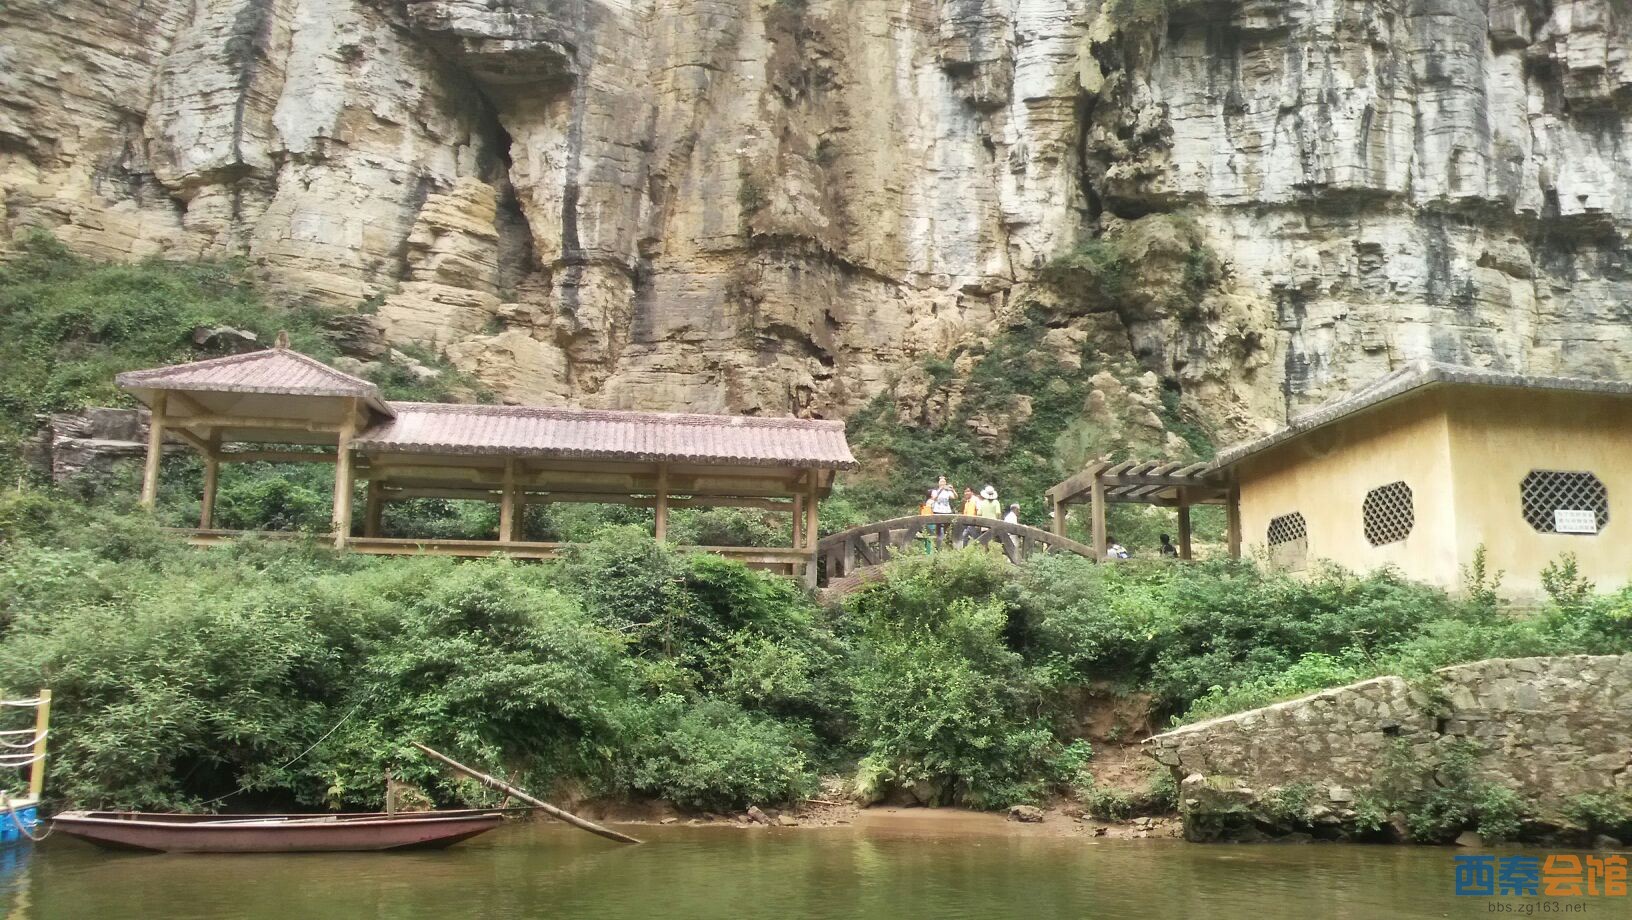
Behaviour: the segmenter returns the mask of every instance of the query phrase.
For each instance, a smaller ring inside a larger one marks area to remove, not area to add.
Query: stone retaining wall
[[[1214,809],[1248,810],[1272,791],[1294,785],[1312,787],[1314,813],[1337,824],[1352,817],[1356,792],[1370,786],[1386,752],[1402,742],[1411,745],[1422,763],[1432,763],[1442,746],[1457,738],[1474,740],[1480,747],[1479,768],[1485,778],[1511,787],[1544,815],[1553,812],[1571,795],[1620,789],[1632,792],[1632,655],[1495,659],[1446,668],[1416,685],[1398,677],[1382,677],[1177,729],[1147,740],[1147,753],[1173,771],[1181,787],[1181,808],[1188,818]]]

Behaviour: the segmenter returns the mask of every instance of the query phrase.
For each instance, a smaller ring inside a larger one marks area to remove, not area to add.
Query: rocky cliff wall
[[[1419,355],[1549,373],[1632,372],[1632,12],[1622,0],[136,0],[13,0],[0,9],[0,244],[29,227],[47,227],[78,249],[98,256],[242,256],[290,295],[376,312],[393,337],[434,345],[510,400],[833,415],[856,408],[917,356],[988,335],[1038,303],[1053,325],[1183,387],[1189,407],[1224,435],[1260,427]],[[1184,303],[1148,293],[1171,279],[1149,271],[1119,297],[1037,283],[1043,266],[1086,240],[1151,239],[1139,226],[1168,211],[1188,214],[1223,271]]]
[[[1537,809],[1537,818],[1556,820],[1565,801],[1580,794],[1632,793],[1632,656],[1567,656],[1490,660],[1442,669],[1415,686],[1398,677],[1383,677],[1180,728],[1147,740],[1147,753],[1171,770],[1180,784],[1181,809],[1193,831],[1228,818],[1274,824],[1278,793],[1296,787],[1308,798],[1298,806],[1315,823],[1337,826],[1354,821],[1358,804],[1382,782],[1387,762],[1397,749],[1414,765],[1438,764],[1449,745],[1461,739],[1476,744],[1479,778],[1511,788]]]

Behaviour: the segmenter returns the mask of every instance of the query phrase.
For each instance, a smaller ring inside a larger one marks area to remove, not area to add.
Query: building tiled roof
[[[358,449],[377,451],[650,462],[657,461],[852,469],[858,466],[848,447],[843,424],[837,421],[574,409],[568,408],[384,402],[373,383],[335,370],[314,359],[281,346],[253,353],[117,375],[119,387],[134,390],[180,390],[318,396],[364,397],[379,416],[353,440]]]
[[[131,371],[117,375],[116,384],[124,389],[180,390],[315,396],[379,398],[378,387],[369,381],[344,373],[303,354],[284,348],[277,347],[254,352],[147,370]]]
[[[454,454],[478,454],[620,461],[661,461],[854,469],[858,465],[849,450],[842,422],[815,420],[514,406],[461,405],[432,403],[391,403],[397,415],[362,432],[354,443],[362,450]]]
[[[1437,385],[1458,385],[1545,390],[1607,395],[1632,396],[1632,381],[1529,375],[1501,372],[1428,360],[1419,360],[1410,363],[1337,400],[1294,417],[1284,428],[1270,434],[1220,450],[1212,464],[1213,469],[1222,469],[1267,449],[1419,389]]]

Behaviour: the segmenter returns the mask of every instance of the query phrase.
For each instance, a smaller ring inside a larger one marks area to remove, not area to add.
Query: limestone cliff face
[[[35,225],[96,256],[244,256],[290,294],[375,312],[394,338],[431,344],[513,401],[837,415],[858,406],[919,355],[993,333],[1039,303],[1068,341],[1084,337],[1182,387],[1191,406],[1221,428],[1251,429],[1420,355],[1550,373],[1632,373],[1632,8],[1618,0],[311,0],[13,0],[0,9],[0,243]],[[1038,279],[1049,260],[1096,236],[1139,243],[1138,290],[1116,302],[1079,301]],[[1185,310],[1146,290],[1169,282],[1175,250],[1142,224],[1162,212],[1184,212],[1224,271]]]

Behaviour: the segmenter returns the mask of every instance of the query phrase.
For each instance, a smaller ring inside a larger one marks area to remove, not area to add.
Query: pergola
[[[670,508],[742,506],[793,515],[790,547],[687,547],[735,557],[749,563],[814,578],[818,501],[830,492],[837,472],[856,468],[840,422],[832,421],[535,407],[388,402],[374,385],[287,348],[282,339],[274,349],[118,375],[117,383],[153,410],[141,501],[150,508],[156,501],[164,440],[171,436],[193,447],[205,460],[200,527],[189,534],[196,543],[214,543],[240,534],[213,528],[219,465],[234,462],[312,462],[334,464],[333,540],[336,547],[369,553],[477,556],[499,551],[526,558],[554,557],[565,544],[524,540],[521,525],[526,506],[562,502],[608,503],[654,508],[656,538],[667,539]],[[380,536],[382,510],[387,502],[419,498],[495,501],[500,511],[497,540],[436,540]],[[353,523],[353,492],[358,479],[367,483],[361,534]]]
[[[1233,559],[1240,556],[1241,536],[1238,488],[1206,462],[1188,463],[1157,461],[1126,461],[1118,463],[1101,459],[1049,489],[1047,495],[1053,510],[1053,532],[1064,537],[1069,505],[1086,503],[1090,506],[1092,541],[1096,559],[1104,559],[1107,551],[1106,507],[1112,503],[1133,503],[1177,508],[1179,558],[1192,559],[1190,507],[1197,505],[1223,505],[1226,509],[1229,553]]]

